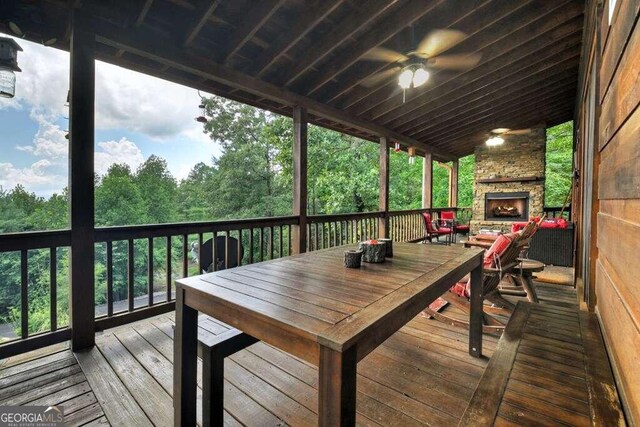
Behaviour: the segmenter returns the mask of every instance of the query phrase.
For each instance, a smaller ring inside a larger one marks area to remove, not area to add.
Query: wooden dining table
[[[394,243],[393,256],[378,264],[364,263],[357,270],[343,266],[344,251],[353,247],[344,246],[296,255],[182,279],[176,281],[176,319],[174,358],[174,406],[176,427],[196,425],[197,319],[200,312],[215,318],[243,332],[319,367],[318,424],[323,426],[354,425],[356,418],[356,383],[357,363],[413,318],[466,274],[471,272],[471,300],[469,342],[469,354],[480,358],[482,351],[482,299],[481,282],[483,253],[482,249],[424,244]]]

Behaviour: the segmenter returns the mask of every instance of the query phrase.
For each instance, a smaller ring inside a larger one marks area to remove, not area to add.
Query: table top
[[[394,256],[379,264],[363,263],[360,269],[350,269],[343,266],[344,251],[354,246],[344,246],[292,256],[178,280],[178,287],[184,289],[185,304],[314,364],[318,364],[318,351],[320,344],[341,352],[357,344],[357,355],[360,360],[468,272],[482,263],[482,250],[451,246],[394,243]]]

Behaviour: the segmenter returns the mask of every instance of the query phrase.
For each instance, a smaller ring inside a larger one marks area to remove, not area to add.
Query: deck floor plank
[[[172,393],[174,312],[158,316],[108,330],[98,336],[96,348],[73,355],[65,344],[37,351],[6,362],[0,369],[0,404],[57,404],[63,407],[69,425],[118,426],[173,425]],[[475,359],[468,355],[468,331],[419,315],[358,364],[357,425],[448,426],[457,425],[498,343],[498,336],[484,335],[484,359]],[[495,425],[583,425],[589,421],[590,408],[584,366],[584,350],[574,289],[566,286],[542,285],[537,289],[542,302],[531,313],[531,324],[521,337],[521,344]],[[225,425],[316,425],[317,419],[318,372],[315,366],[260,341],[230,357],[225,364]],[[228,326],[214,319],[200,315],[199,334],[216,335],[228,330]],[[198,399],[202,398],[202,362],[198,360]],[[455,307],[446,307],[447,313],[462,318],[466,316]],[[202,415],[198,407],[198,423]]]

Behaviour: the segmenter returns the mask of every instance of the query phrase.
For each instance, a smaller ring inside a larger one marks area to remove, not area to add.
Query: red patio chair
[[[455,243],[456,234],[459,233],[467,235],[469,234],[470,226],[467,224],[462,224],[458,223],[454,211],[443,211],[440,215],[440,219],[447,224],[447,226],[453,228],[453,239]]]
[[[450,243],[453,230],[451,227],[440,227],[436,228],[433,222],[429,213],[424,213],[422,214],[425,225],[425,240],[428,239],[432,244],[434,236],[439,243],[439,236],[450,236],[446,242],[448,244]]]

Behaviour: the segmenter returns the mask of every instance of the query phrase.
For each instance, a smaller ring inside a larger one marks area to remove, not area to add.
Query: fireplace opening
[[[529,192],[501,192],[497,193],[485,193],[485,220],[492,221],[524,221],[528,220],[529,201]]]

